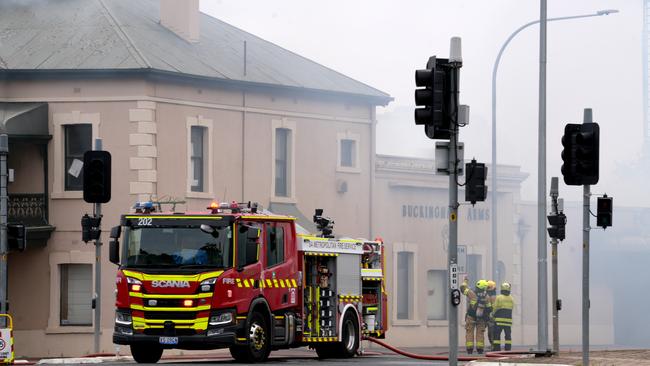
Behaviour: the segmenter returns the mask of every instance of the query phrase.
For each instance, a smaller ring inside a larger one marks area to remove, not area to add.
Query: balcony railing
[[[9,222],[21,222],[28,226],[44,226],[48,225],[48,208],[45,194],[40,193],[30,194],[26,193],[24,194],[9,194],[8,213],[8,218]]]

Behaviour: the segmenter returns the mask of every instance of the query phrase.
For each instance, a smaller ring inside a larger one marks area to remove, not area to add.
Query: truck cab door
[[[259,223],[241,222],[236,225],[235,256],[236,270],[234,280],[235,290],[238,294],[234,297],[239,300],[240,304],[239,309],[246,309],[252,300],[260,295],[260,277],[262,270],[261,256],[262,240],[262,227]]]
[[[296,307],[298,303],[298,284],[299,280],[297,270],[297,265],[295,245],[291,245],[294,235],[289,222],[265,222],[264,239],[264,265],[263,276],[264,282],[263,293],[269,304],[274,312],[288,308]]]

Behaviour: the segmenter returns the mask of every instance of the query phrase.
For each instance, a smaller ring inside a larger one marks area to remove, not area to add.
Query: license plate
[[[177,345],[178,343],[178,337],[159,337],[159,342],[160,344],[171,345]]]

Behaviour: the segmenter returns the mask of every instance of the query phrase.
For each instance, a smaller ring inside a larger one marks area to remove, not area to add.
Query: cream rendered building
[[[378,155],[376,163],[376,188],[374,209],[378,212],[375,226],[382,229],[381,236],[388,244],[387,282],[392,301],[390,308],[391,329],[387,338],[392,344],[403,346],[447,346],[448,333],[447,307],[449,303],[447,267],[449,184],[449,176],[435,175],[435,160]],[[528,175],[513,166],[500,166],[498,212],[499,218],[498,243],[500,271],[504,279],[512,283],[514,298],[521,298],[521,243],[515,235],[514,224],[518,216],[517,207],[520,202],[520,184]],[[461,279],[467,276],[472,283],[479,279],[488,277],[491,272],[490,239],[490,224],[492,217],[489,200],[472,206],[464,203],[464,189],[459,187],[459,227],[458,244],[464,248],[467,260]],[[513,315],[516,324],[521,324],[521,307],[517,307]],[[465,300],[459,308],[460,323],[464,325]],[[460,344],[464,344],[464,331],[460,331]]]
[[[26,6],[16,2],[0,2],[0,120],[10,139],[9,167],[15,177],[9,184],[9,220],[28,223],[28,250],[9,254],[9,287],[10,311],[15,321],[16,355],[23,356],[81,355],[93,352],[93,318],[90,303],[93,285],[94,247],[81,242],[80,217],[93,208],[82,200],[78,161],[97,137],[102,139],[104,149],[112,153],[112,200],[102,207],[104,231],[119,223],[119,215],[128,211],[136,201],[154,198],[187,201],[176,209],[203,211],[212,199],[256,201],[271,209],[305,217],[318,207],[337,220],[338,233],[370,237],[371,186],[376,106],[389,104],[391,98],[384,93],[199,12],[198,1],[147,0],[37,1]],[[116,268],[107,261],[107,244],[102,249],[101,352],[111,352],[114,315],[113,293]]]

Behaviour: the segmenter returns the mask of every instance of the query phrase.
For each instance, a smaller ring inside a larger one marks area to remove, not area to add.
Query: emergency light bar
[[[212,214],[223,213],[227,210],[230,210],[231,213],[237,213],[241,212],[258,213],[259,203],[249,201],[244,203],[233,201],[231,203],[225,202],[221,202],[213,201],[207,208]]]

